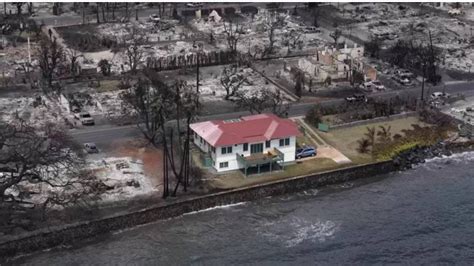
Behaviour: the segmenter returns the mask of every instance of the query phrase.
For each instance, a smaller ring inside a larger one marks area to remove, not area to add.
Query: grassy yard
[[[104,80],[100,81],[100,86],[96,88],[97,92],[102,93],[100,92],[105,92],[117,90],[120,83],[120,81],[118,80]]]
[[[348,164],[344,165],[339,165],[330,159],[324,158],[317,158],[314,159],[302,161],[292,165],[285,166],[284,170],[269,172],[258,175],[250,175],[247,177],[240,171],[233,171],[228,173],[217,175],[214,179],[209,180],[208,184],[211,189],[229,189],[243,187],[251,185],[260,184],[278,180],[286,178],[308,174],[321,172],[349,166]]]
[[[357,164],[373,161],[371,154],[362,154],[357,151],[358,145],[357,140],[364,138],[364,135],[367,131],[367,127],[374,127],[377,129],[381,126],[391,126],[391,131],[392,135],[399,134],[403,135],[402,130],[407,129],[412,129],[412,124],[417,124],[421,126],[425,126],[428,125],[419,120],[418,117],[408,117],[391,121],[375,123],[353,127],[333,130],[328,132],[319,132],[320,136],[328,143],[333,146]]]

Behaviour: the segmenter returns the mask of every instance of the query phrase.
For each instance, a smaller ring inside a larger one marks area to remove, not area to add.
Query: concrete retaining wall
[[[0,244],[0,257],[9,257],[21,254],[49,248],[63,244],[70,244],[76,241],[93,237],[103,234],[144,224],[159,220],[179,216],[185,213],[196,211],[218,206],[259,199],[270,196],[275,196],[304,190],[366,177],[388,173],[396,169],[392,161],[381,162],[353,167],[311,175],[295,177],[266,184],[237,189],[188,199],[160,206],[155,206],[136,212],[117,215],[99,220],[68,225],[35,231]]]

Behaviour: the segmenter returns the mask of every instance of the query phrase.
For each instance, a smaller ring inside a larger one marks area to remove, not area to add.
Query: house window
[[[217,152],[216,151],[215,147],[211,147],[212,154],[213,153]]]
[[[222,162],[219,164],[219,168],[228,168],[228,162]]]
[[[203,141],[203,138],[201,136],[200,138],[200,142],[202,145]]]
[[[232,146],[228,146],[230,147],[222,147],[221,149],[221,153],[224,154],[228,154],[232,153]]]
[[[271,141],[269,140],[265,142],[265,146],[266,148],[270,148],[271,144]]]
[[[289,146],[290,144],[290,139],[288,138],[284,138],[286,139],[280,139],[279,142],[279,146],[281,147],[285,146]]]
[[[248,143],[244,143],[243,146],[243,151],[248,151]]]

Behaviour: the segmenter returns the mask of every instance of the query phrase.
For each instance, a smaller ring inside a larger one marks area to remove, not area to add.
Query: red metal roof
[[[194,123],[190,125],[191,129],[195,132],[210,144],[215,147],[238,144],[260,142],[275,139],[283,138],[300,135],[297,125],[292,120],[280,118],[273,114],[257,114],[259,115],[244,116],[239,119],[229,120],[217,120]]]

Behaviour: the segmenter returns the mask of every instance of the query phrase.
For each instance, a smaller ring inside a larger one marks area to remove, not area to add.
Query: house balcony
[[[257,167],[258,174],[260,174],[261,166],[269,164],[270,173],[273,169],[273,163],[280,163],[284,161],[284,155],[281,151],[276,148],[272,148],[272,149],[264,153],[255,153],[248,156],[244,156],[241,154],[236,154],[237,160],[243,167],[245,174],[247,177],[248,169],[252,167]]]

